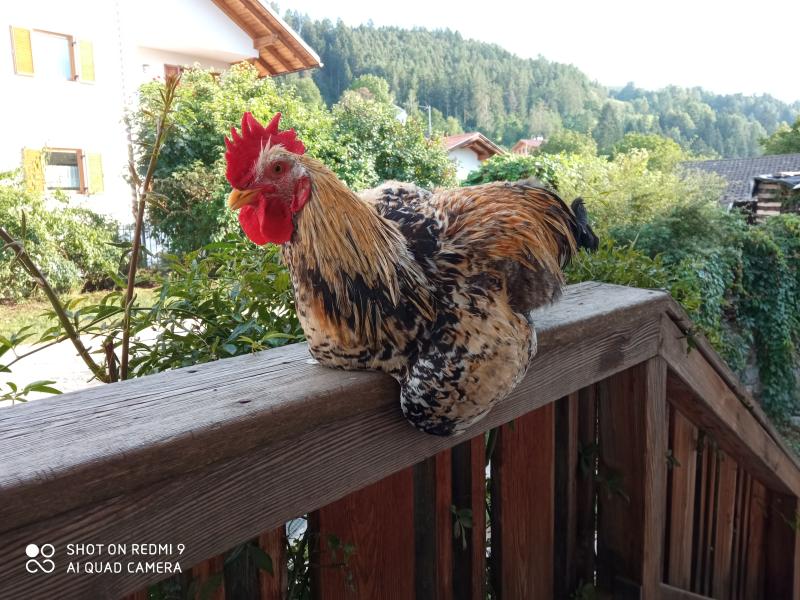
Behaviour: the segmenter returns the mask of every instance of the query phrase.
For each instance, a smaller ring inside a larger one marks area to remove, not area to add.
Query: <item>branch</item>
[[[138,200],[136,220],[127,283],[124,308],[125,312],[123,319],[123,334],[119,378],[123,380],[128,379],[128,371],[130,344],[130,323],[131,309],[134,297],[135,280],[141,249],[141,239],[147,195],[149,194],[158,160],[158,156],[165,141],[168,127],[168,120],[180,76],[167,76],[162,96],[163,104],[157,121],[155,137],[145,178],[138,193]]]
[[[72,342],[78,353],[94,375],[101,381],[108,383],[109,379],[102,367],[97,364],[91,356],[88,350],[81,341],[80,337],[66,312],[58,296],[52,288],[44,275],[26,252],[22,243],[11,236],[4,227],[0,227],[0,238],[6,242],[6,247],[12,248],[15,253],[15,260],[19,261],[25,270],[37,285],[42,289],[49,300],[67,336]]]

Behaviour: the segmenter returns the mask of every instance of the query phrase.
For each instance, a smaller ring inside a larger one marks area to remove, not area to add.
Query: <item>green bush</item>
[[[559,188],[558,171],[559,165],[550,156],[540,155],[525,156],[512,154],[495,155],[483,162],[478,169],[470,173],[464,182],[464,185],[476,185],[496,181],[516,181],[533,177],[545,185],[554,189]]]
[[[238,355],[301,340],[303,336],[295,311],[291,282],[288,272],[280,262],[278,249],[275,245],[256,246],[237,233],[182,256],[167,255],[164,272],[155,274],[157,296],[149,307],[134,299],[131,326],[130,376],[135,377]],[[108,292],[97,305],[79,298],[67,303],[66,308],[79,334],[96,338],[96,347],[110,343],[118,349],[122,338],[124,306],[124,291]],[[8,337],[0,337],[0,357],[19,343],[50,343],[62,337],[64,333],[53,312],[49,312],[53,325],[38,336],[31,337],[25,330]],[[103,362],[105,355],[101,353],[97,360]],[[7,369],[0,363],[0,371]]]
[[[163,238],[169,241],[170,249],[176,253],[185,253],[196,249],[205,242],[217,240],[239,227],[235,213],[224,209],[226,196],[231,190],[225,178],[225,166],[224,159],[219,159],[210,166],[206,166],[200,160],[188,166],[183,166],[157,181],[158,195],[149,207],[149,217],[151,226]]]
[[[614,236],[612,229],[626,228],[630,231],[634,231],[658,217],[677,207],[697,204],[715,205],[725,184],[718,176],[695,172],[683,173],[652,170],[648,165],[650,156],[646,150],[634,149],[627,153],[618,155],[609,160],[605,156],[557,155],[549,157],[555,164],[559,192],[566,200],[579,196],[584,198],[593,226],[600,237]]]
[[[800,218],[792,214],[769,218],[766,223],[752,227],[743,240],[742,294],[739,313],[741,322],[752,330],[762,387],[761,394],[765,409],[777,420],[784,420],[799,409],[797,384],[794,373],[797,363],[800,344]]]
[[[677,142],[669,138],[655,134],[648,134],[632,132],[627,134],[613,146],[612,152],[614,156],[627,153],[633,150],[646,150],[648,154],[648,167],[653,170],[672,171],[678,163],[688,159],[688,155]]]
[[[674,271],[664,264],[660,256],[650,257],[629,244],[620,244],[609,238],[602,240],[600,246],[596,252],[581,251],[568,267],[565,273],[570,284],[585,281],[597,281],[642,288],[665,289],[689,311],[696,311],[702,303],[701,293],[696,284],[696,279],[691,271]]]
[[[181,257],[167,256],[167,274],[161,278],[158,299],[152,307],[135,311],[133,330],[136,333],[156,330],[155,341],[136,340],[131,347],[131,367],[134,377],[251,352],[304,339],[296,316],[290,275],[280,261],[278,248],[273,245],[255,246],[240,234],[234,234]],[[87,319],[96,309],[87,307],[83,309]]]
[[[110,244],[115,241],[116,225],[88,210],[68,206],[62,197],[60,206],[48,207],[42,195],[26,191],[21,184],[8,177],[0,182],[0,222],[14,238],[22,240],[27,250],[58,293],[85,287],[100,287],[111,282],[109,274],[115,273],[119,265],[121,251]],[[11,249],[0,250],[0,301],[19,301],[34,292],[35,286],[12,259]]]

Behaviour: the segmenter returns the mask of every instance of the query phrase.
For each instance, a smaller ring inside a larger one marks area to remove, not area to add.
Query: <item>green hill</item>
[[[398,104],[411,111],[420,104],[431,104],[445,117],[456,117],[466,131],[477,129],[508,146],[524,136],[549,135],[561,127],[594,135],[601,148],[608,148],[627,132],[658,133],[672,138],[687,149],[702,155],[747,156],[760,154],[759,139],[773,132],[781,122],[793,122],[800,112],[800,101],[790,105],[769,96],[718,95],[696,88],[669,87],[656,92],[642,90],[630,85],[614,91],[591,80],[576,67],[548,61],[544,58],[522,59],[498,46],[467,39],[453,31],[364,26],[349,27],[340,22],[317,21],[290,11],[286,19],[320,55],[325,66],[312,75],[326,103],[335,102],[355,77],[371,73],[387,80]]]

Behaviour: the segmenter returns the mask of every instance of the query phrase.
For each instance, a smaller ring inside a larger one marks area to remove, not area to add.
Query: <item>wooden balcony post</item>
[[[667,431],[666,388],[666,363],[658,356],[607,379],[598,385],[599,416],[600,466],[598,477],[600,481],[598,527],[598,577],[602,585],[612,588],[641,586],[641,598],[648,600],[659,597],[662,579],[666,489]]]

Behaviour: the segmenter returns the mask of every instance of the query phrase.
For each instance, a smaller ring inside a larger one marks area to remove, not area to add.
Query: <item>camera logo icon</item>
[[[43,544],[41,547],[35,544],[28,544],[25,549],[25,553],[29,558],[25,565],[26,570],[31,574],[41,572],[51,574],[55,569],[55,563],[51,559],[55,553],[55,547],[51,544]]]

